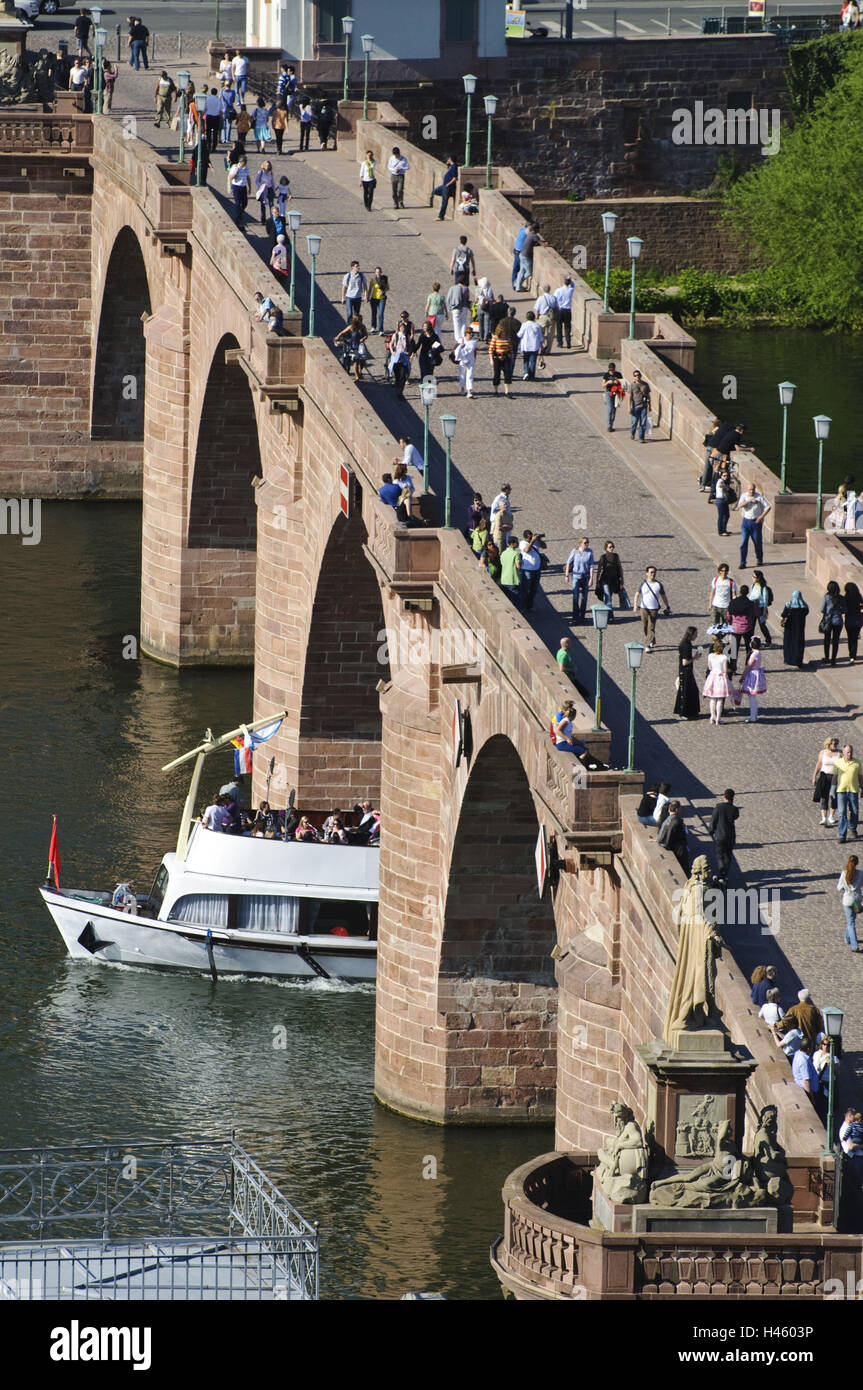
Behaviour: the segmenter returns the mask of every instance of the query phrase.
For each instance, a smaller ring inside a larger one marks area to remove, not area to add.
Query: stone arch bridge
[[[289,710],[273,752],[300,805],[348,804],[369,795],[383,812],[375,1086],[381,1100],[407,1114],[441,1122],[556,1122],[559,1147],[594,1149],[618,1095],[643,1112],[647,1077],[635,1047],[658,1034],[675,955],[670,901],[681,880],[676,863],[647,842],[632,813],[640,778],[613,771],[583,772],[548,739],[549,713],[574,693],[544,646],[485,575],[456,530],[400,527],[376,494],[381,474],[391,464],[393,441],[321,340],[305,339],[283,296],[286,333],[272,336],[252,316],[253,293],[264,283],[261,262],[209,191],[188,188],[179,172],[113,122],[45,116],[0,121],[0,224],[5,246],[0,297],[5,336],[0,363],[0,479],[7,495],[143,495],[142,647],[149,657],[176,665],[255,664],[255,716],[279,707]],[[753,1103],[766,1103],[788,1087],[731,963],[719,982],[729,1026],[761,1059]],[[565,865],[555,892],[538,899],[534,854],[540,824],[555,840]],[[799,1152],[816,1152],[811,1121],[785,1107],[786,1143]],[[577,700],[577,730],[601,761],[609,756],[609,731],[593,731],[593,711]],[[55,200],[50,233],[35,214],[47,191]],[[462,718],[461,755],[453,735]]]

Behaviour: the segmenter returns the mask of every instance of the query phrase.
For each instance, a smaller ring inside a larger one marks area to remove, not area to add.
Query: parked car
[[[40,0],[15,0],[15,16],[27,24],[34,24],[40,12]]]

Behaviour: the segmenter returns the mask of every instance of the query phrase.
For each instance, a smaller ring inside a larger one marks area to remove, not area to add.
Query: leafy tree
[[[863,145],[858,134],[863,104],[863,47],[855,45],[837,82],[792,131],[783,132],[780,151],[737,182],[726,197],[726,214],[744,243],[754,249],[774,285],[777,313],[794,324],[863,329]]]
[[[847,33],[835,33],[789,48],[786,81],[791,100],[791,109],[796,119],[807,116],[833,86],[845,71],[849,60],[859,53],[863,35]]]

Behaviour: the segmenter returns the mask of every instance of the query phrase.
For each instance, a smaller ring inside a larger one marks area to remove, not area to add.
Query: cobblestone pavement
[[[728,785],[735,788],[741,812],[733,887],[749,886],[766,895],[769,921],[724,927],[727,939],[746,974],[758,961],[778,963],[783,1004],[790,1005],[802,980],[818,1004],[837,1004],[847,1012],[841,1091],[860,1093],[855,1081],[863,1062],[863,1011],[860,1007],[863,955],[853,957],[843,942],[844,921],[835,884],[848,852],[831,831],[821,829],[809,779],[827,733],[862,744],[855,670],[850,683],[827,685],[816,669],[790,670],[783,666],[781,640],[764,654],[768,688],[757,724],[746,723],[746,704],[715,728],[706,721],[679,722],[673,714],[678,643],[689,621],[705,631],[710,580],[723,554],[740,580],[737,536],[719,541],[712,510],[697,489],[693,466],[666,440],[656,435],[643,446],[630,442],[623,416],[614,434],[605,433],[598,364],[581,351],[553,352],[535,385],[514,379],[515,399],[493,397],[487,354],[478,355],[476,399],[461,399],[453,368],[445,359],[432,421],[431,486],[444,492],[439,414],[452,409],[459,419],[454,444],[453,521],[462,527],[473,488],[489,501],[503,481],[512,481],[517,527],[547,532],[550,560],[531,620],[552,652],[569,629],[570,595],[561,573],[571,546],[585,529],[598,551],[606,536],[615,540],[633,598],[647,563],[657,564],[674,616],[659,622],[657,651],[646,656],[639,678],[636,761],[648,780],[668,780],[683,803],[694,852],[710,844],[706,833],[712,806]],[[330,338],[345,319],[327,300],[339,299],[342,275],[355,255],[367,270],[379,263],[390,277],[389,326],[404,307],[420,322],[428,290],[435,278],[446,288],[448,259],[460,231],[467,230],[476,249],[479,275],[488,274],[496,293],[510,291],[509,269],[483,248],[469,218],[442,224],[407,191],[405,213],[392,211],[388,177],[379,177],[374,212],[364,211],[350,145],[344,151],[273,158],[277,175],[287,170],[305,219],[297,250],[305,253],[305,231],[323,233],[318,269],[317,332]],[[641,639],[641,622],[630,612],[608,630],[604,645],[603,720],[613,731],[613,762],[625,764],[630,688],[623,642]],[[422,414],[415,380],[401,404],[382,380],[382,346],[373,337],[374,379],[357,389],[396,436],[407,431],[422,448]],[[779,608],[803,579],[802,547],[766,547],[765,568]],[[574,658],[583,688],[595,688],[595,633],[577,627]],[[218,156],[209,183],[223,197],[222,162]],[[259,227],[249,223],[251,240],[263,253],[268,247]],[[298,283],[298,305],[308,305],[305,265]],[[528,308],[534,296],[507,296]],[[817,641],[817,617],[809,619],[810,637]],[[269,272],[262,266],[261,287],[269,284]],[[139,78],[126,83],[127,100]]]

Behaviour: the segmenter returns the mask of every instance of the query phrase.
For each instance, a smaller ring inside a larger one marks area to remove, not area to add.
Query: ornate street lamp
[[[446,442],[445,508],[444,527],[451,530],[451,443],[455,434],[457,418],[454,414],[445,414],[439,418]]]
[[[316,259],[320,251],[322,240],[322,236],[318,234],[308,234],[306,239],[311,260],[311,275],[309,309],[309,327],[308,338],[315,338],[315,297],[316,275]]]
[[[471,154],[471,114],[472,96],[475,92],[477,79],[474,75],[468,74],[463,77],[464,90],[467,98],[466,134],[464,166],[469,167]]]
[[[627,238],[628,252],[631,262],[631,285],[630,308],[630,324],[629,339],[634,340],[636,336],[635,311],[636,263],[640,256],[643,245],[642,239],[635,237]]]
[[[487,148],[486,171],[486,189],[490,189],[492,185],[491,181],[492,159],[492,120],[497,108],[498,100],[497,96],[485,96],[484,105],[487,118]]]
[[[343,16],[341,20],[345,43],[343,90],[343,100],[347,102],[349,94],[349,71],[350,41],[355,21],[352,16]]]
[[[593,604],[591,608],[592,619],[598,635],[598,644],[596,674],[595,712],[595,730],[601,730],[601,684],[603,633],[609,622],[612,610],[608,604]]]
[[[191,76],[190,71],[182,70],[177,73],[177,85],[179,93],[180,110],[179,115],[179,153],[178,157],[180,165],[184,164],[185,154],[186,103],[186,96]]]
[[[424,408],[424,440],[423,463],[423,494],[428,492],[427,478],[428,474],[429,440],[429,412],[434,403],[437,393],[437,383],[434,377],[430,376],[422,380],[420,384],[420,393],[422,404]]]
[[[822,1007],[824,1026],[829,1041],[828,1108],[826,1136],[826,1143],[824,1151],[825,1156],[832,1154],[834,1114],[834,1054],[835,1042],[841,1035],[844,1014],[842,1010],[833,1006]]]
[[[603,313],[609,313],[609,296],[611,253],[611,238],[616,228],[617,214],[610,212],[602,213],[603,230],[606,237],[606,250]]]
[[[817,499],[815,530],[823,530],[822,517],[822,478],[823,444],[828,437],[832,418],[824,415],[813,417],[816,437],[818,444]]]
[[[102,114],[103,100],[103,82],[102,59],[108,35],[104,27],[98,26],[98,21],[94,33],[95,58],[96,70],[96,114]],[[98,13],[101,17],[101,9]]]
[[[369,67],[370,57],[374,44],[374,39],[372,35],[364,34],[361,38],[365,61],[364,80],[363,119],[368,120],[368,101]]]
[[[291,264],[290,287],[290,309],[295,310],[296,249],[296,236],[302,222],[302,212],[298,209],[289,209],[287,215],[288,224],[291,236]]]
[[[786,451],[787,429],[787,408],[792,404],[794,392],[796,388],[795,384],[786,381],[778,385],[780,401],[783,411],[782,445],[781,460],[781,492],[785,494],[789,490],[786,485]]]
[[[641,665],[645,649],[642,644],[629,642],[625,644],[628,665],[631,673],[630,713],[627,772],[635,771],[635,724],[636,702],[636,684],[637,672]]]

